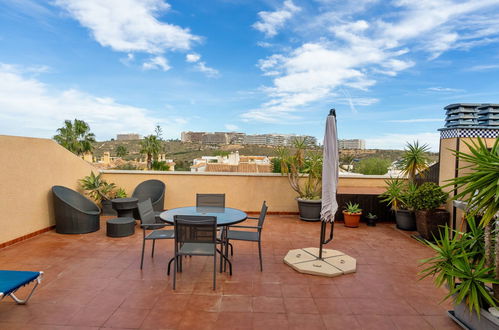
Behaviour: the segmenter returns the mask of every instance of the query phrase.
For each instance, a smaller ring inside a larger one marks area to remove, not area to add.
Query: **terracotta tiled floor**
[[[98,232],[84,235],[61,235],[50,232],[10,247],[0,250],[0,269],[44,270],[45,279],[27,306],[16,306],[8,298],[0,303],[0,329],[87,329],[110,328],[175,329],[452,329],[459,328],[446,316],[447,304],[438,305],[445,292],[434,288],[429,280],[417,281],[418,260],[430,256],[430,251],[390,224],[380,224],[376,227],[345,228],[340,222],[335,227],[335,240],[326,247],[340,250],[358,259],[357,273],[333,278],[326,278],[300,274],[283,264],[282,260],[288,249],[317,246],[320,224],[300,222],[295,216],[269,216],[265,225],[263,239],[264,271],[259,271],[256,243],[234,242],[234,276],[217,273],[217,291],[211,290],[212,262],[203,256],[184,259],[184,272],[178,276],[177,290],[173,292],[171,279],[166,276],[166,261],[171,257],[173,244],[171,240],[157,241],[155,259],[150,258],[150,245],[147,246],[144,269],[139,269],[142,234],[138,230],[133,237],[108,239],[105,234],[105,221]]]

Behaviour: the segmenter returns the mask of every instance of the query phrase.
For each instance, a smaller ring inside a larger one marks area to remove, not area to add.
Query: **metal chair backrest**
[[[262,205],[262,206],[258,221],[258,225],[259,227],[263,227],[263,226],[265,219],[268,208],[267,204],[266,206],[266,201],[264,201]],[[261,228],[260,229],[261,231]]]
[[[151,200],[147,198],[147,200],[140,202],[138,202],[138,210],[142,224],[152,224],[156,223],[156,219]]]
[[[203,216],[181,215],[174,215],[175,239],[176,243],[212,243],[216,245],[217,239],[217,218],[213,216]]]
[[[225,206],[225,194],[196,194],[196,207],[217,207],[224,208]]]

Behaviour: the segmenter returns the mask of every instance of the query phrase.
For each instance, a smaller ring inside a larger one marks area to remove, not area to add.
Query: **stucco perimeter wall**
[[[54,225],[51,188],[54,185],[61,185],[77,190],[77,180],[89,174],[91,170],[97,171],[91,165],[60,146],[52,140],[46,139],[19,137],[0,135],[0,162],[1,166],[0,177],[0,208],[1,212],[0,225],[0,244],[25,236]]]
[[[260,211],[262,200],[266,200],[269,207],[269,212],[298,212],[297,205],[295,200],[296,194],[290,187],[287,178],[278,174],[241,174],[173,172],[120,171],[103,171],[103,177],[106,181],[115,183],[119,187],[124,188],[130,196],[139,183],[146,180],[155,179],[162,181],[166,184],[167,189],[164,207],[167,209],[195,205],[195,199],[196,193],[226,193],[226,205],[248,211]],[[386,178],[381,176],[367,176],[362,178],[356,177],[340,177],[338,193],[377,194],[383,192]]]

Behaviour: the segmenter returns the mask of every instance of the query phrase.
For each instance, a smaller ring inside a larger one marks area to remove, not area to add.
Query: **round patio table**
[[[228,226],[236,224],[241,222],[247,219],[247,214],[240,210],[232,208],[224,207],[226,208],[216,207],[198,207],[193,206],[189,207],[183,207],[171,209],[163,212],[160,215],[161,220],[173,224],[175,215],[187,215],[210,216],[215,216],[217,219],[217,226]]]
[[[130,198],[116,198],[111,200],[112,205],[113,209],[117,211],[118,215],[118,217],[127,217],[134,218],[133,212],[137,207],[138,199],[133,197],[128,197]]]
[[[225,208],[217,207],[198,207],[193,206],[189,207],[184,207],[172,209],[165,211],[160,214],[160,219],[171,224],[174,224],[174,215],[186,215],[209,216],[215,216],[217,220],[217,226],[222,227],[221,241],[224,248],[222,250],[225,256],[224,262],[222,262],[222,255],[220,258],[220,272],[222,272],[222,265],[225,270],[226,268],[226,262],[231,263],[228,259],[228,250],[226,242],[227,226],[233,225],[241,222],[247,219],[247,213],[237,209],[224,207]],[[173,258],[168,262],[170,263],[176,258]]]

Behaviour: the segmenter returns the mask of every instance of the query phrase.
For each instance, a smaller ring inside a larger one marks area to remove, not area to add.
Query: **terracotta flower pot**
[[[353,228],[358,227],[360,222],[360,218],[362,213],[351,213],[344,211],[343,210],[344,220],[344,226]]]

